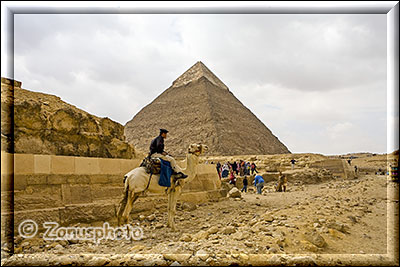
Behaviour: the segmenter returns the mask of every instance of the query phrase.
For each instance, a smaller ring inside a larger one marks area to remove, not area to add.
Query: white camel
[[[125,180],[124,187],[125,193],[123,198],[120,203],[117,215],[118,225],[124,224],[128,223],[128,219],[134,203],[142,192],[146,191],[146,187],[148,186],[147,191],[154,193],[162,193],[166,191],[166,187],[161,186],[158,184],[160,175],[152,175],[149,186],[148,184],[150,176],[146,171],[144,167],[137,167],[125,175],[126,179]],[[181,170],[189,176],[184,179],[179,179],[175,182],[171,180],[171,187],[167,188],[168,200],[168,221],[167,226],[171,227],[173,231],[176,230],[175,225],[175,218],[177,200],[185,183],[190,182],[196,175],[199,158],[199,155],[207,151],[208,147],[202,144],[193,144],[188,147],[188,152],[186,156],[186,168]]]

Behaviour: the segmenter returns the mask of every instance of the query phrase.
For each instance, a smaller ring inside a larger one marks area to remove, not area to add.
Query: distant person
[[[282,174],[281,170],[280,172],[279,170],[278,184],[276,190],[279,192],[286,192],[287,184],[287,179],[286,175]]]
[[[236,169],[237,175],[239,175],[240,169],[240,163],[241,162],[237,161],[237,168]]]
[[[293,159],[289,162],[291,162],[291,167],[293,171],[295,164],[296,160],[294,159]]]
[[[254,185],[256,186],[257,190],[257,194],[261,194],[262,193],[262,189],[264,186],[264,181],[262,176],[261,175],[257,175],[255,176]]]
[[[227,163],[225,163],[222,167],[222,172],[221,174],[222,178],[226,178],[229,174],[229,167]]]
[[[251,175],[255,174],[254,173],[254,172],[258,173],[256,164],[253,162],[251,165]]]
[[[251,166],[250,162],[247,162],[246,167],[246,174],[244,175],[250,175],[251,167]]]
[[[233,171],[231,169],[230,172],[229,178],[230,182],[229,183],[235,186],[236,186],[236,178]]]
[[[221,166],[220,162],[217,162],[216,166],[217,172],[219,176],[220,180],[221,178]]]
[[[235,160],[232,164],[232,169],[235,174],[236,172],[236,176],[238,174],[237,171],[237,164]]]
[[[241,191],[242,193],[243,191],[247,193],[248,180],[246,176],[245,176],[243,180],[243,187]]]
[[[354,165],[355,173],[357,173],[358,169],[356,165],[355,167]]]
[[[243,176],[244,174],[245,166],[244,168],[245,162],[241,160],[240,161],[240,168],[239,173],[240,171],[240,176]]]

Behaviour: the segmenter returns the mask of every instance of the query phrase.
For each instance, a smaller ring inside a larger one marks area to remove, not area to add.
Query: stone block
[[[199,177],[195,177],[193,180],[188,183],[185,184],[183,188],[183,191],[187,192],[188,191],[202,191],[202,186],[203,188],[202,182],[197,178]]]
[[[61,194],[61,189],[60,185],[30,185],[32,186],[27,186],[26,190],[14,191],[14,208],[16,211],[23,210],[34,210],[39,209],[54,208],[59,207],[63,205]]]
[[[34,173],[34,155],[30,154],[14,154],[14,173],[17,174],[30,174]]]
[[[80,204],[74,205],[69,205],[61,209],[60,210],[60,216],[61,224],[65,226],[70,225],[76,223],[90,223],[96,221],[106,221],[115,218],[116,214],[115,205],[112,203],[106,203],[98,202],[100,203],[89,204],[89,205],[85,204],[85,205]]]
[[[27,175],[27,185],[32,185],[47,184],[47,175],[43,175],[37,174],[38,175],[33,174],[31,175]]]
[[[109,181],[110,185],[116,185],[121,186],[119,185],[123,186],[123,182],[124,178],[122,174],[117,174],[119,175],[109,175],[108,178],[109,176]]]
[[[74,174],[75,172],[75,157],[67,156],[51,156],[51,173],[54,174]]]
[[[14,159],[13,154],[7,153],[3,151],[1,151],[1,172],[2,176],[4,173],[5,175],[14,173]]]
[[[15,211],[14,216],[14,230],[17,236],[18,234],[18,228],[20,224],[26,220],[33,220],[37,225],[39,229],[43,229],[43,223],[48,222],[55,222],[60,223],[60,215],[59,208],[54,208],[50,209],[33,210],[25,211]]]
[[[121,160],[117,159],[111,159],[99,158],[99,163],[100,173],[103,174],[114,174],[112,175],[120,174],[121,172]]]
[[[107,175],[93,175],[89,176],[90,178],[90,183],[93,184],[106,184],[110,182],[109,176]]]
[[[51,169],[51,156],[49,155],[34,155],[34,173],[37,174],[49,174]]]
[[[78,157],[74,157],[75,161],[75,171],[74,173],[79,175],[80,174],[100,174],[99,159],[97,158]]]
[[[63,203],[63,205],[71,204],[72,202],[71,195],[70,184],[62,184],[61,187],[61,195]]]
[[[120,173],[124,175],[133,169],[139,166],[142,160],[137,159],[131,160],[119,159],[121,166]]]
[[[51,174],[47,176],[47,184],[65,184],[67,182],[67,178],[68,176],[57,174]]]
[[[203,174],[203,175],[199,177],[200,182],[201,180],[202,186],[202,190],[206,191],[211,190],[215,190],[221,187],[221,182],[218,176],[216,175],[207,174]]]
[[[116,212],[115,205],[112,203],[97,203],[94,205],[93,212],[93,216],[96,221],[106,221],[112,218],[116,217]]]
[[[65,182],[68,184],[90,184],[90,175],[69,175],[67,176],[66,177],[67,181]]]
[[[89,205],[85,204],[86,205],[69,205],[61,209],[60,210],[60,220],[62,225],[68,225],[76,223],[89,223],[95,221],[95,217],[93,213],[93,205]]]
[[[87,203],[91,203],[92,201],[92,196],[91,187],[88,185],[72,185],[66,184],[61,186],[61,193],[64,204],[74,204]]]
[[[120,197],[123,193],[124,188],[122,183],[121,185],[116,187],[117,186],[101,185],[92,185],[91,190],[92,193],[92,197],[94,201],[98,200],[107,199],[119,199]]]
[[[180,201],[188,202],[198,204],[207,202],[208,200],[207,192],[184,192],[180,197]]]
[[[14,177],[14,190],[25,190],[27,185],[27,175],[19,174],[15,174]]]

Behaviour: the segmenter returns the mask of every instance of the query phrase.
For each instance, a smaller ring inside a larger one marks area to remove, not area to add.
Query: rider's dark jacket
[[[150,155],[154,154],[155,153],[160,153],[160,154],[164,152],[164,139],[160,134],[159,136],[152,140],[150,147]]]

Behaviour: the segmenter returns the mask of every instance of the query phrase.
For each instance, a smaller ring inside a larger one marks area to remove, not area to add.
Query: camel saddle
[[[148,157],[145,157],[140,165],[140,167],[144,167],[147,173],[156,174],[160,174],[161,168],[161,163],[159,158],[151,158],[150,156],[146,156]]]

